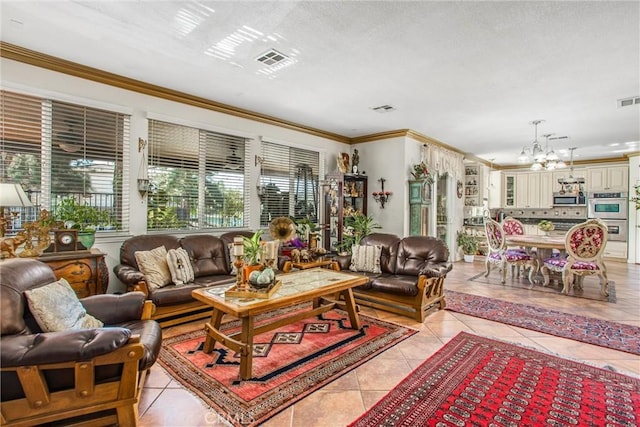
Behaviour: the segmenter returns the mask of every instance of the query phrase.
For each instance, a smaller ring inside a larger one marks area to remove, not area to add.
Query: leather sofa
[[[361,239],[361,245],[381,245],[380,273],[356,272],[369,277],[369,283],[353,289],[356,303],[404,315],[423,323],[427,309],[437,304],[441,310],[445,307],[444,288],[444,280],[447,274],[452,268],[452,264],[449,260],[449,249],[441,239],[425,236],[412,236],[401,238],[393,234],[383,233],[373,233]],[[336,258],[342,270],[348,271],[351,264],[351,256],[339,256]]]
[[[160,351],[162,332],[157,322],[148,319],[152,310],[143,293],[137,292],[122,295],[108,294],[90,296],[79,300],[87,313],[104,322],[104,327],[91,329],[74,329],[55,332],[42,332],[30,310],[25,295],[26,291],[56,282],[56,276],[47,264],[31,258],[14,258],[0,262],[0,365],[2,425],[43,425],[62,420],[64,425],[75,425],[81,421],[88,425],[106,425],[135,426],[138,422],[138,402],[146,373],[155,362]]]
[[[114,273],[127,287],[127,291],[141,291],[154,303],[155,310],[151,317],[165,327],[211,316],[212,308],[192,298],[191,294],[194,289],[211,286],[232,284],[237,278],[232,272],[232,262],[229,250],[235,236],[251,237],[255,233],[251,231],[231,231],[218,236],[207,234],[198,234],[181,237],[167,234],[141,235],[132,237],[123,242],[120,251],[120,263],[113,268]],[[148,251],[163,245],[167,250],[181,247],[188,252],[194,272],[195,282],[177,286],[173,283],[158,289],[152,289],[148,286],[143,275],[138,266],[135,255],[135,251]],[[280,257],[277,265],[282,266],[285,259]]]

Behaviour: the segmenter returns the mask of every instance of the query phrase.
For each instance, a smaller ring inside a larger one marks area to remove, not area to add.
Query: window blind
[[[28,193],[33,204],[39,208],[50,210],[55,218],[57,203],[66,198],[71,198],[108,212],[111,219],[110,224],[103,224],[103,229],[126,229],[129,212],[129,202],[128,193],[123,191],[123,178],[128,169],[128,156],[124,156],[129,144],[129,115],[53,100],[2,91],[0,95],[2,131],[0,146],[2,179],[11,182],[19,182]],[[38,212],[37,208],[31,215],[34,219]]]
[[[279,216],[290,216],[296,219],[308,219],[314,222],[318,222],[318,195],[319,153],[314,151],[302,149],[264,141],[262,145],[262,161],[260,177],[260,185],[263,189],[263,195],[261,199],[261,226],[267,226],[272,219]]]
[[[230,135],[149,119],[149,166],[148,173],[151,186],[148,196],[147,226],[149,230],[183,230],[245,227],[248,216],[248,205],[246,201],[245,156],[246,138]]]

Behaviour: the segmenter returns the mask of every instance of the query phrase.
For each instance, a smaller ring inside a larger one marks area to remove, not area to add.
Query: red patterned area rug
[[[256,426],[290,405],[387,349],[417,332],[406,327],[366,316],[360,315],[363,326],[360,330],[349,329],[350,323],[345,312],[334,310],[254,337],[253,377],[249,380],[239,381],[239,355],[218,344],[210,355],[202,352],[205,337],[203,329],[163,340],[159,361],[169,374],[202,399],[222,417],[236,426]],[[257,326],[266,320],[273,321],[291,311],[300,310],[299,306],[271,313],[268,318],[257,319]],[[228,331],[241,329],[238,320],[222,325]]]
[[[640,379],[543,353],[523,347],[461,332],[408,376],[397,386],[352,424],[349,427],[394,426],[461,426],[465,425],[486,426],[638,426],[640,422]]]
[[[458,292],[446,290],[446,309],[464,314],[549,334],[582,342],[640,355],[640,327],[547,309],[539,306],[512,303],[507,301]]]

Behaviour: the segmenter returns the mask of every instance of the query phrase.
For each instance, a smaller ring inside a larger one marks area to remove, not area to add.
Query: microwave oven
[[[553,207],[572,206],[586,206],[586,198],[583,192],[573,193],[553,192]]]

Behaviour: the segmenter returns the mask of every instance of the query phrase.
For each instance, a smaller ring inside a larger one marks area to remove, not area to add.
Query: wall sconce
[[[374,200],[380,204],[381,209],[384,209],[385,204],[389,201],[389,197],[390,197],[392,193],[384,190],[384,182],[387,180],[381,177],[377,181],[381,183],[381,191],[379,192],[373,192],[372,194],[374,198]]]
[[[150,184],[150,180],[148,179],[146,158],[144,150],[147,145],[147,141],[139,137],[138,142],[138,151],[142,153],[141,160],[137,182],[138,190],[143,199],[149,190]]]

